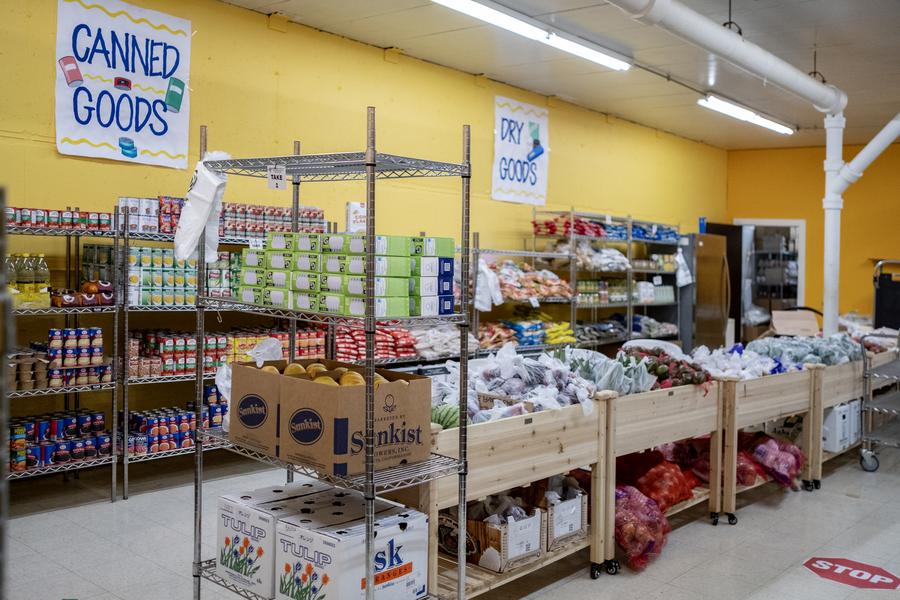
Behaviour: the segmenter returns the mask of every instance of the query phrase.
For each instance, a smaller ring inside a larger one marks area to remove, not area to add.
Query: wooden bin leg
[[[723,446],[722,431],[723,421],[722,394],[719,394],[719,401],[716,413],[716,427],[710,434],[709,495],[709,508],[710,518],[713,524],[717,524],[722,507],[722,458]],[[725,385],[726,382],[721,382],[717,385]]]
[[[621,568],[615,557],[615,504],[616,470],[615,430],[616,418],[616,397],[610,397],[606,403],[605,442],[600,448],[604,448],[604,455],[600,461],[603,465],[603,474],[600,493],[603,497],[602,511],[598,512],[597,523],[602,527],[603,545],[603,560],[601,566],[608,574],[617,574]]]
[[[810,475],[814,489],[819,489],[821,485],[823,458],[823,421],[824,417],[823,396],[823,390],[825,367],[821,365],[814,365],[811,374],[811,405],[809,414],[811,441],[811,446],[808,453],[808,460],[810,464]]]
[[[724,448],[723,477],[723,508],[730,524],[737,524],[736,509],[736,503],[737,483],[736,479],[738,443],[738,436],[736,402],[737,390],[737,380],[729,379],[721,382],[722,387],[721,400],[721,413],[723,417],[723,444]]]
[[[428,483],[418,486],[419,498],[419,510],[425,513],[429,518],[428,535],[429,542],[428,549],[428,577],[427,581],[428,593],[434,597],[438,597],[438,534],[439,513],[436,502],[436,480]]]

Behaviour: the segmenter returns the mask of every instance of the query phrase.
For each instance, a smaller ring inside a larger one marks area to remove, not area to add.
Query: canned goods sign
[[[56,142],[58,151],[63,154],[157,165],[184,169],[187,165],[189,110],[189,77],[192,26],[190,21],[116,0],[92,0],[88,2],[57,1],[57,30],[55,62],[56,82]],[[119,61],[111,60],[112,50],[121,46],[153,49],[152,55],[142,57],[136,52],[118,54]],[[99,218],[90,222],[90,229],[101,227]]]

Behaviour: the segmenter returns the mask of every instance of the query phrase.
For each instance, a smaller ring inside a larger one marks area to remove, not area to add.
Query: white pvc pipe
[[[818,110],[828,113],[841,113],[847,104],[847,95],[836,87],[822,83],[783,60],[745,39],[736,33],[716,23],[674,0],[608,0],[632,17],[648,24],[654,24],[744,69],[768,82],[811,102]]]
[[[842,166],[843,131],[845,126],[844,114],[828,114],[824,120],[826,135],[826,158],[824,162],[825,178],[825,195],[823,199],[823,208],[825,212],[823,264],[823,335],[830,335],[838,331],[839,298],[840,250],[840,225],[843,200],[835,185]]]
[[[852,160],[841,168],[833,189],[837,194],[842,194],[850,184],[855,183],[862,175],[864,171],[878,156],[900,136],[900,112],[891,121],[887,123]]]

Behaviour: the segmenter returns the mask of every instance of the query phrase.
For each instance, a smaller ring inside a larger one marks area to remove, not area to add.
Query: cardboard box
[[[323,234],[322,243],[323,252],[329,253],[358,255],[367,253],[366,234],[350,233],[341,234]],[[409,256],[410,238],[406,236],[397,236],[375,235],[374,254],[381,256]]]
[[[239,286],[237,293],[237,301],[240,302],[259,305],[263,305],[263,288],[256,286]]]
[[[229,439],[234,442],[277,458],[278,419],[281,375],[266,372],[256,368],[253,363],[235,363],[232,368],[232,390],[230,415]],[[286,365],[284,361],[270,363],[283,369]]]
[[[363,386],[334,387],[312,382],[308,379],[278,376],[280,400],[280,457],[290,462],[304,464],[325,472],[341,475],[354,475],[364,472],[364,419],[365,391]],[[375,455],[376,469],[425,460],[430,454],[430,415],[431,379],[422,376],[379,369],[379,373],[389,381],[375,389],[375,405],[376,441]],[[327,360],[300,360],[304,366],[319,361],[331,370],[341,366],[364,374],[364,369],[358,366]],[[324,372],[339,380],[340,373]],[[240,368],[241,375],[247,369]]]
[[[266,488],[238,494],[223,495],[218,498],[216,573],[224,579],[265,598],[273,598],[275,591],[276,523],[278,518],[294,514],[303,508],[302,504],[291,501],[325,491],[329,488],[328,484],[300,476],[302,480],[274,488]]]
[[[799,311],[772,311],[771,316],[772,329],[775,335],[794,336],[814,336],[818,334],[819,330],[818,322],[814,313],[804,310]]]
[[[314,293],[309,293],[294,291],[293,294],[293,309],[300,311],[318,312],[320,309],[320,304],[319,295]]]
[[[267,233],[266,240],[266,250],[276,250],[293,251],[296,247],[296,238],[297,234],[284,232],[270,232]]]
[[[319,594],[343,600],[361,600],[365,598],[365,573],[366,569],[364,512],[351,514],[353,518],[325,525],[304,523],[303,515],[292,515],[278,522],[276,528],[276,562],[279,579],[275,592],[277,600],[295,600],[299,598],[320,598]],[[382,600],[415,600],[426,593],[428,569],[428,518],[420,512],[399,506],[375,513],[378,535],[375,539],[375,596]],[[317,512],[333,512],[327,506],[314,512],[307,520],[316,522]],[[303,596],[305,586],[312,595]]]
[[[409,297],[404,295],[397,297],[374,297],[375,314],[375,318],[405,317],[409,316],[410,305],[409,301]],[[345,297],[343,306],[344,310],[343,314],[349,316],[364,317],[366,309],[366,299],[362,297],[350,296],[352,297]]]
[[[322,272],[323,268],[322,262],[322,256],[319,254],[310,254],[295,252],[293,261],[292,270],[307,272],[318,273]]]
[[[408,283],[408,291],[410,296],[428,296],[453,295],[453,277],[447,275],[438,277],[428,277],[414,276],[409,278]]]
[[[312,293],[318,292],[320,289],[320,281],[324,278],[323,274],[295,271],[291,275],[291,283],[290,288],[297,291]]]
[[[293,268],[294,260],[294,252],[281,250],[267,250],[265,253],[265,267],[268,269],[285,269],[289,270]]]
[[[265,252],[261,250],[246,248],[242,250],[242,265],[246,268],[265,268]]]
[[[588,495],[582,492],[576,497],[553,505],[549,505],[547,509],[547,522],[546,551],[552,551],[576,539],[584,538],[587,534],[588,526]]]
[[[435,296],[425,297],[411,296],[408,298],[409,302],[409,314],[413,316],[427,316],[452,315],[454,310],[454,297],[451,295],[447,296]]]
[[[265,276],[265,287],[270,288],[291,289],[292,285],[292,273],[290,270],[280,269],[267,269]]]
[[[454,257],[456,250],[456,245],[453,238],[445,237],[423,237],[423,242],[421,255],[428,257]]]
[[[292,308],[294,304],[293,291],[279,288],[263,288],[263,305],[279,308],[293,309]]]
[[[379,297],[387,297],[408,296],[408,279],[404,277],[374,277],[374,296]],[[361,275],[345,275],[343,278],[343,285],[342,290],[345,294],[354,296],[365,295],[366,277]]]
[[[295,236],[296,243],[294,249],[295,251],[307,253],[321,253],[321,234],[315,233],[297,233]]]
[[[340,293],[326,293],[324,292],[319,294],[318,301],[318,311],[327,313],[331,313],[339,315],[343,315],[345,310],[345,296]]]
[[[245,286],[263,286],[265,283],[266,272],[264,268],[245,268],[240,271],[240,285]]]
[[[431,277],[445,275],[453,276],[454,270],[454,259],[442,257],[423,257],[415,256],[410,258],[410,274],[414,276],[422,276]]]
[[[357,255],[335,254],[333,255],[324,255],[324,272],[335,274],[364,275],[366,257]],[[410,273],[410,259],[407,257],[375,256],[375,271],[374,275],[384,277],[408,277]]]
[[[497,525],[481,521],[467,521],[467,534],[474,542],[474,551],[468,554],[467,560],[483,568],[500,573],[539,560],[543,557],[546,546],[547,521],[545,511],[535,507],[528,518]]]

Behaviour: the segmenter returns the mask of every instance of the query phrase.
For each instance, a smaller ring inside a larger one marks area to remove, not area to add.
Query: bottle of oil
[[[24,253],[19,255],[16,265],[18,288],[19,289],[20,307],[27,308],[31,308],[34,295],[34,273],[32,260],[29,253]]]
[[[34,286],[34,291],[33,302],[37,307],[44,308],[50,307],[50,272],[43,253],[39,253],[33,260]]]
[[[14,308],[18,307],[20,301],[17,280],[16,256],[7,254],[4,260],[5,268],[7,276],[7,291],[12,299]]]

